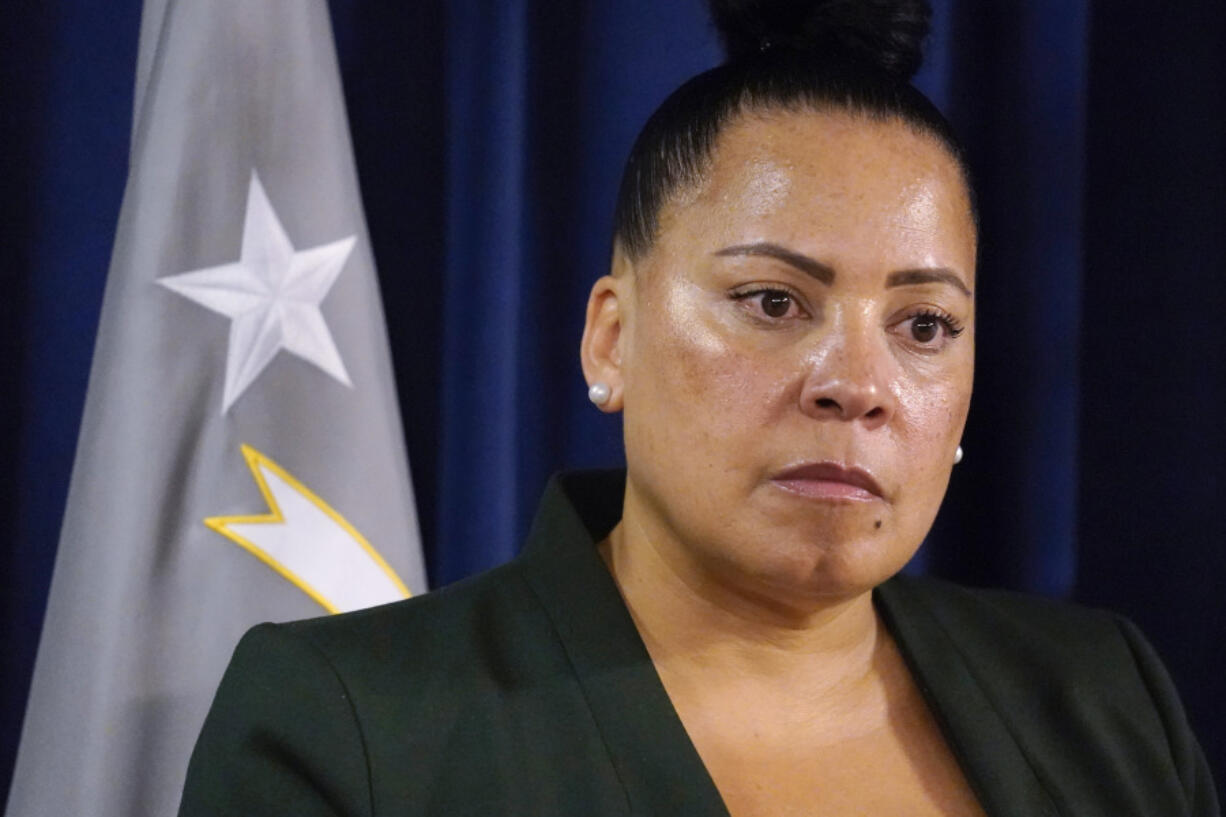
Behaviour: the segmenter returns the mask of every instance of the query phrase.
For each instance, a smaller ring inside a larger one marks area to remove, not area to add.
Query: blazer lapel
[[[1031,817],[1060,814],[1015,739],[1008,717],[994,706],[953,639],[919,598],[908,587],[905,579],[893,579],[877,589],[874,601],[944,732],[946,738],[986,812],[993,817]]]
[[[728,814],[724,803],[674,709],[614,583],[596,549],[596,541],[606,535],[620,516],[624,473],[614,472],[595,478],[555,480],[547,490],[530,535],[523,562],[526,579],[550,617],[582,687],[598,729],[625,790],[630,814],[709,817]]]

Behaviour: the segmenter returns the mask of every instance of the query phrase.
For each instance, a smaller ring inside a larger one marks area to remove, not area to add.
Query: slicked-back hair
[[[832,56],[767,47],[763,52],[729,62],[692,78],[671,94],[651,116],[636,139],[623,172],[614,215],[614,241],[632,263],[646,255],[656,240],[661,211],[679,192],[699,183],[709,168],[719,136],[728,125],[743,115],[755,113],[845,112],[877,121],[897,120],[935,138],[945,148],[961,170],[973,218],[977,222],[974,194],[962,147],[948,122],[930,101],[910,83],[843,52]]]

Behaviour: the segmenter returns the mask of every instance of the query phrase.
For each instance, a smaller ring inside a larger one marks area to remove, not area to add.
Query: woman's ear
[[[604,412],[616,412],[622,410],[624,381],[623,358],[623,346],[626,336],[623,332],[630,302],[633,276],[625,271],[621,274],[607,275],[596,281],[592,288],[587,305],[585,325],[580,348],[582,369],[589,387],[603,383],[608,389],[608,397],[597,403],[597,407]]]

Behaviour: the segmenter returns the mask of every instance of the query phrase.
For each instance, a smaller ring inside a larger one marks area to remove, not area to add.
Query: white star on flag
[[[223,415],[267,367],[279,350],[285,350],[313,364],[344,385],[353,387],[319,306],[341,272],[357,240],[353,235],[305,250],[295,251],[254,170],[249,187],[239,261],[157,279],[159,284],[231,320],[222,409]]]

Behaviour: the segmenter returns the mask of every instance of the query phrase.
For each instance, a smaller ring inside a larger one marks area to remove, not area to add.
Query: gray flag
[[[148,0],[142,32],[131,165],[109,275],[53,582],[7,811],[8,817],[174,815],[190,751],[232,648],[244,629],[260,621],[299,618],[391,600],[425,588],[417,526],[373,262],[362,216],[329,20],[324,0]]]

